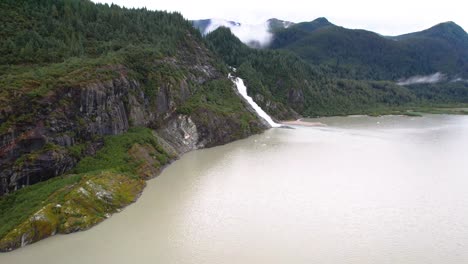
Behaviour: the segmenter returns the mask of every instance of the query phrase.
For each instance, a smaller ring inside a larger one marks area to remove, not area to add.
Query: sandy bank
[[[320,122],[309,122],[303,121],[300,119],[297,120],[285,121],[280,122],[282,123],[280,124],[287,125],[305,126],[311,127],[320,126],[326,126],[326,125]]]

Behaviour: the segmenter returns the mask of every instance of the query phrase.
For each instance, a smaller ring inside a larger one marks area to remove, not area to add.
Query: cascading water
[[[253,99],[247,94],[247,88],[244,83],[242,79],[237,77],[233,77],[233,76],[229,74],[229,78],[234,82],[236,86],[238,91],[246,101],[250,104],[260,117],[267,121],[270,126],[273,127],[281,127],[281,125],[273,121],[273,120],[261,107],[257,105]]]

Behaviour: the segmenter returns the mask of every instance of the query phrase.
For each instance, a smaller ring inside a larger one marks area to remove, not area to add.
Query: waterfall
[[[229,74],[229,78],[234,82],[236,86],[238,91],[246,101],[250,104],[260,117],[264,119],[271,127],[281,127],[281,125],[277,123],[275,123],[271,117],[259,106],[255,102],[247,93],[247,88],[244,83],[242,79],[237,77],[233,77],[233,76]]]

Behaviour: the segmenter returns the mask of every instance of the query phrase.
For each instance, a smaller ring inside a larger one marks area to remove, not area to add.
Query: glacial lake
[[[141,198],[121,212],[88,231],[67,235],[58,235],[9,253],[0,254],[0,264],[56,263],[79,264],[87,263],[242,264],[280,263],[309,264],[468,264],[468,116],[427,115],[423,117],[403,117],[397,116],[369,117],[363,116],[311,119],[328,125],[323,127],[297,127],[293,129],[271,129],[262,134],[223,146],[188,153],[170,166],[158,177],[150,181]]]

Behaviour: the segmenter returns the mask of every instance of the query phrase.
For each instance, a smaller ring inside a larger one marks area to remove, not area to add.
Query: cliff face
[[[31,113],[34,117],[31,121],[13,125],[1,137],[0,160],[1,194],[5,195],[25,186],[35,184],[62,175],[68,175],[57,182],[71,181],[42,198],[38,203],[19,216],[17,220],[8,222],[9,227],[3,229],[0,238],[0,251],[9,251],[35,242],[58,233],[69,233],[88,229],[137,199],[144,187],[144,180],[158,175],[163,167],[188,151],[227,143],[262,131],[268,127],[264,120],[257,117],[253,109],[237,95],[234,84],[209,65],[194,65],[203,69],[203,74],[182,76],[178,82],[164,83],[155,90],[154,96],[149,96],[145,86],[128,75],[126,67],[119,65],[111,67],[119,73],[119,77],[104,81],[94,81],[82,86],[59,88],[40,100],[40,111]],[[128,158],[120,161],[135,166],[130,175],[113,168],[100,166],[101,159],[113,154],[108,152],[100,153],[110,144],[104,136],[129,134],[133,127],[148,127],[152,131],[142,144],[131,141],[132,146],[125,146],[124,152],[128,153]],[[238,105],[236,111],[206,102],[216,97],[207,95],[220,89],[225,89],[221,93],[231,104]],[[86,170],[78,169],[78,174],[70,174],[76,165],[83,167],[82,161],[91,157],[99,166],[90,165]],[[12,104],[11,109],[17,114],[27,114],[30,109],[22,108],[22,104]],[[44,184],[31,192],[43,193]],[[15,205],[9,204],[3,212],[9,213]],[[181,111],[189,102],[191,111]],[[203,90],[209,82],[210,89]]]
[[[83,156],[92,155],[103,145],[102,136],[121,134],[133,126],[144,126],[159,130],[162,136],[182,153],[202,147],[209,147],[229,142],[263,130],[267,127],[245,108],[242,110],[252,116],[248,126],[242,125],[236,118],[237,113],[224,114],[202,108],[196,109],[188,115],[179,114],[178,109],[198,91],[199,87],[210,81],[226,78],[206,61],[191,65],[174,59],[156,63],[170,64],[174,68],[182,68],[187,72],[193,72],[155,87],[151,95],[146,91],[147,87],[128,74],[128,69],[122,65],[108,66],[118,77],[107,80],[98,80],[82,85],[67,87],[61,87],[49,93],[34,106],[35,110],[26,108],[28,103],[23,101],[17,104],[11,104],[10,113],[15,113],[15,117],[23,115],[33,116],[30,121],[10,126],[0,136],[0,196],[23,187],[52,178],[70,171]],[[3,113],[2,122],[8,122],[8,118],[13,118],[13,114]],[[80,150],[79,154],[74,151],[78,146]]]
[[[4,201],[0,200],[0,211],[10,218],[0,230],[0,251],[9,251],[40,240],[58,233],[68,233],[88,229],[137,199],[144,186],[144,180],[158,175],[163,167],[190,150],[224,144],[262,131],[269,126],[256,115],[253,109],[237,95],[234,84],[208,63],[193,64],[189,67],[187,62],[178,63],[171,59],[171,66],[189,73],[155,86],[148,86],[130,76],[128,68],[122,65],[106,66],[115,72],[117,77],[106,80],[94,80],[82,85],[56,88],[38,101],[32,100],[30,108],[26,108],[27,102],[18,99],[9,105],[10,113],[3,113],[2,125],[11,124],[1,135],[0,158],[0,195],[8,195]],[[104,165],[103,160],[112,159],[112,143],[108,135],[122,145],[120,154],[126,157],[119,160],[117,166],[130,164],[130,169],[124,170]],[[143,141],[125,141],[125,135],[134,133],[132,127],[146,127],[144,131],[150,131]],[[21,206],[28,209],[19,215],[9,216],[17,205]],[[32,189],[16,191],[28,185],[36,184],[52,178],[52,183],[38,184]],[[23,191],[29,191],[36,201],[22,201]],[[30,116],[26,121],[18,122],[10,121],[22,116]]]

